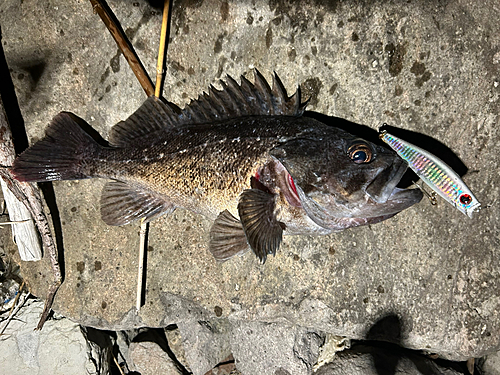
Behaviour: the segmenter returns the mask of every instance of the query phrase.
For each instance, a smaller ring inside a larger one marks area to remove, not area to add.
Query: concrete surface
[[[79,325],[64,317],[58,316],[48,321],[42,331],[35,331],[39,317],[43,309],[43,301],[28,300],[11,321],[0,340],[0,354],[1,372],[5,374],[18,375],[30,374],[45,375],[78,375],[82,374],[97,375],[108,373],[111,346],[101,348],[88,340],[86,335]],[[5,325],[3,318],[7,318],[8,313],[3,313],[2,320]]]
[[[382,348],[366,346],[357,346],[355,348],[338,353],[337,357],[330,363],[317,370],[316,375],[341,375],[345,374],[356,375],[459,375],[464,373],[459,369],[457,370],[451,367],[444,365],[438,365],[430,359],[420,355],[406,352],[393,348]]]
[[[139,224],[117,228],[104,225],[99,216],[99,197],[104,181],[92,180],[54,183],[62,228],[66,279],[55,300],[54,310],[83,324],[108,329],[166,325],[196,319],[228,318],[233,322],[281,322],[352,338],[371,336],[457,360],[480,356],[500,348],[499,213],[499,161],[500,25],[500,6],[497,1],[310,1],[291,3],[284,1],[174,1],[164,96],[180,106],[228,74],[238,77],[256,67],[269,79],[275,70],[291,93],[301,83],[305,97],[311,96],[309,110],[343,118],[376,129],[384,123],[430,136],[450,148],[470,170],[464,179],[485,208],[471,220],[441,200],[436,208],[426,200],[386,222],[323,237],[286,237],[278,255],[261,266],[251,253],[220,264],[213,260],[207,249],[210,221],[182,210],[153,222],[149,237],[146,303],[138,316],[134,312],[139,233]],[[146,97],[98,16],[93,14],[89,1],[62,1],[8,0],[0,3],[0,21],[5,51],[30,139],[40,138],[47,123],[61,110],[70,110],[85,119],[106,138],[111,126],[131,114]],[[152,77],[154,72],[161,19],[160,11],[141,1],[114,1],[110,3]],[[21,264],[34,294],[44,297],[51,277],[48,261]]]

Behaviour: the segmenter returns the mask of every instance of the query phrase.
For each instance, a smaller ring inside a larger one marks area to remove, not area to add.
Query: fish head
[[[422,192],[417,189],[400,189],[396,187],[408,167],[407,163],[399,157],[391,150],[356,137],[339,129],[334,128],[330,134],[311,135],[286,141],[272,150],[271,155],[281,163],[288,173],[290,203],[301,206],[315,223],[322,227],[333,231],[355,226],[374,223],[384,220],[422,200]]]

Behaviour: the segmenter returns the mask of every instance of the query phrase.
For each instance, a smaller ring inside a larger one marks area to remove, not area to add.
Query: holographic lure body
[[[461,179],[450,167],[437,157],[426,151],[416,146],[386,132],[382,131],[379,137],[386,143],[402,158],[407,161],[410,168],[435,192],[463,213],[471,217],[473,212],[480,208],[480,204],[466,185]]]

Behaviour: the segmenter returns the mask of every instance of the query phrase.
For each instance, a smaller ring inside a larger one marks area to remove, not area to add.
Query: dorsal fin
[[[221,80],[222,90],[218,90],[211,86],[208,91],[189,103],[182,111],[175,105],[171,103],[165,103],[154,97],[149,98],[125,121],[120,122],[111,129],[109,140],[111,144],[118,146],[124,146],[136,141],[142,136],[164,129],[173,128],[188,124],[200,124],[213,123],[244,116],[302,116],[307,103],[301,103],[300,86],[292,96],[288,97],[285,88],[275,72],[273,76],[272,89],[259,71],[255,68],[254,73],[255,80],[254,85],[243,76],[239,85],[232,77],[228,76],[226,82]]]
[[[112,145],[119,146],[125,146],[143,136],[166,128],[175,126],[181,111],[178,107],[171,103],[166,104],[154,96],[150,96],[127,120],[118,123],[112,127],[109,137],[109,141]]]

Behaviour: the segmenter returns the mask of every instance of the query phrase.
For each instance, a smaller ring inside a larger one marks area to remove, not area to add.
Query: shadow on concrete
[[[402,358],[407,358],[413,363],[420,374],[433,375],[442,374],[434,365],[434,363],[444,368],[452,369],[461,374],[468,374],[466,362],[453,362],[441,359],[432,360],[419,351],[404,348],[402,345],[402,324],[400,318],[395,314],[389,314],[379,319],[368,331],[366,335],[366,341],[354,342],[351,350],[360,352],[369,353],[372,357],[373,363],[375,370],[378,375],[392,375],[401,374],[398,364]]]
[[[394,314],[390,314],[378,320],[367,332],[366,339],[371,341],[375,340],[380,341],[387,341],[396,344],[400,344],[401,340],[401,323],[399,317]],[[374,366],[378,374],[391,375],[396,374],[396,370],[399,359],[399,357],[395,355],[391,356],[386,356],[372,355]]]

